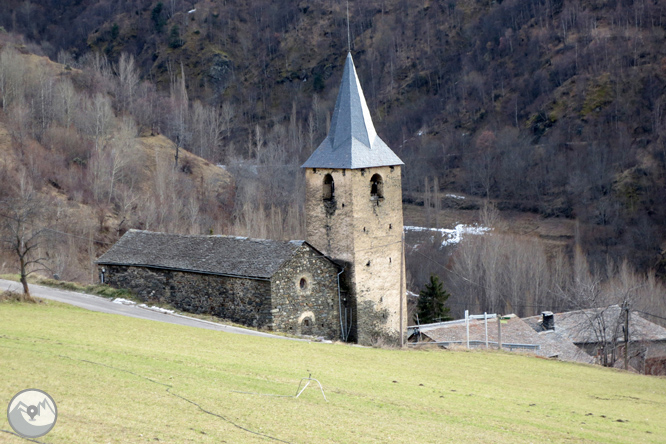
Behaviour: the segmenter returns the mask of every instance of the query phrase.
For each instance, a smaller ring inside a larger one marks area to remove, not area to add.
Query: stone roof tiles
[[[515,315],[511,315],[502,322],[502,343],[507,344],[519,344],[540,345],[539,349],[529,352],[544,357],[556,357],[560,360],[589,363],[593,363],[593,358],[577,347],[570,341],[556,335],[551,331],[540,333],[536,332],[532,327]],[[426,328],[421,330],[421,334],[430,338],[435,342],[449,342],[466,341],[466,326],[463,320],[442,323],[438,325],[430,325]],[[469,323],[470,341],[485,341],[485,321],[473,319]],[[493,343],[498,341],[496,317],[488,321],[488,340]]]
[[[613,336],[613,330],[619,328],[619,340],[623,341],[621,330],[624,319],[618,304],[607,307],[579,310],[554,314],[555,333],[574,343],[579,344],[597,343],[603,338],[609,338]],[[637,312],[631,312],[630,319],[630,341],[666,341],[666,329],[641,317]],[[522,319],[536,331],[543,331],[541,315]],[[606,329],[604,333],[600,328]]]
[[[130,230],[103,255],[96,262],[101,265],[140,266],[221,275],[269,279],[303,244],[310,245],[303,241],[281,241],[229,236],[178,235],[137,230]]]
[[[332,168],[355,169],[384,166],[404,165],[398,157],[377,134],[372,121],[354,65],[350,52],[346,60],[340,88],[331,121],[330,131],[325,139],[302,166],[304,168]]]

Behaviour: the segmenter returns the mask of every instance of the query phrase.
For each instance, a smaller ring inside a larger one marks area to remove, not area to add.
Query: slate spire
[[[404,165],[398,157],[377,134],[372,121],[355,68],[352,57],[348,52],[339,92],[331,121],[331,126],[328,135],[306,162],[301,167],[306,168],[335,168],[354,169],[387,166]]]

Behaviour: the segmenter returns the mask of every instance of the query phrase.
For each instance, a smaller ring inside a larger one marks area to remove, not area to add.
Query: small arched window
[[[383,198],[383,182],[382,177],[378,174],[374,174],[370,180],[371,190],[370,195],[371,193],[371,199],[375,200]]]
[[[334,199],[334,182],[332,176],[329,174],[325,174],[323,182],[323,200],[330,201]]]

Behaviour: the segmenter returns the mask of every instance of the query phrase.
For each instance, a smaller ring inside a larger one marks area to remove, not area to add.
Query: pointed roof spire
[[[306,168],[337,168],[354,169],[384,166],[404,165],[398,157],[377,134],[372,121],[354,65],[350,52],[348,54],[345,65],[341,84],[331,122],[329,134],[310,157],[301,167]]]

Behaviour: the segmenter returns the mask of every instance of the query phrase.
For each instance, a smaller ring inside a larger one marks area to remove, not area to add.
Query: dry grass
[[[27,295],[23,293],[8,290],[0,293],[0,303],[7,302],[15,302],[36,303],[40,301],[36,299],[31,296],[32,295]]]
[[[216,187],[213,191],[217,193],[223,193],[230,184],[232,179],[230,174],[225,170],[181,148],[179,151],[179,165],[182,167],[187,164],[188,172],[193,178],[193,182],[200,186],[209,186],[214,183]],[[174,161],[175,149],[175,144],[169,139],[161,135],[156,136],[150,136],[140,137],[136,139],[140,152],[137,161],[144,166],[144,176],[143,180],[147,182],[153,182],[153,177],[157,170],[157,161],[164,161],[171,165]]]

